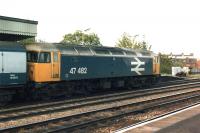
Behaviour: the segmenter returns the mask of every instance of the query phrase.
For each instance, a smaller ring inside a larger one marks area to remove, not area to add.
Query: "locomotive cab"
[[[27,54],[28,69],[29,79],[31,81],[38,82],[42,82],[59,81],[60,79],[60,52],[56,51],[28,51]]]

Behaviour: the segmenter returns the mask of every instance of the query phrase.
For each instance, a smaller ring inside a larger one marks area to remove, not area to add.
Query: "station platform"
[[[182,110],[167,116],[162,117],[164,118],[159,118],[143,124],[126,128],[116,133],[200,133],[200,104],[195,106]]]

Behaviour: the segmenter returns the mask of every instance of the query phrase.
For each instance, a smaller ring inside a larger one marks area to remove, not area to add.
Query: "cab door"
[[[52,52],[52,76],[53,80],[59,80],[60,78],[60,52]]]
[[[3,52],[0,51],[0,87],[2,83],[2,79],[3,67]]]
[[[160,74],[160,60],[159,56],[155,56],[154,58],[153,65],[153,73],[157,75]]]
[[[156,74],[156,56],[154,56],[153,59],[153,74]]]

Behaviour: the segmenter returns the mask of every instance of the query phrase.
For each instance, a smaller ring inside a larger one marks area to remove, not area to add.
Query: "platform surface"
[[[183,111],[178,112],[165,118],[158,120],[156,120],[153,122],[148,123],[138,127],[134,128],[133,127],[126,131],[124,131],[122,132],[129,133],[200,133],[200,105],[196,105],[198,106],[192,107]]]

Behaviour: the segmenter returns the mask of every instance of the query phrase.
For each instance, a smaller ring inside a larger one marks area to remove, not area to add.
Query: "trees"
[[[21,44],[26,45],[34,43],[46,43],[46,42],[40,39],[38,40],[35,39],[35,37],[31,38],[29,38],[22,40],[19,41]]]
[[[148,46],[147,42],[145,40],[141,41],[137,41],[136,38],[137,37],[140,35],[134,35],[136,36],[132,37],[126,33],[124,33],[120,39],[118,41],[116,45],[117,47],[130,48],[137,49],[150,50],[151,48],[151,46]]]
[[[169,55],[161,54],[162,53],[159,54],[160,58],[160,72],[163,74],[171,74],[172,69],[171,71],[171,69],[173,65],[172,59],[167,56]]]
[[[161,73],[166,74],[171,74],[172,72],[172,67],[181,67],[181,68],[185,66],[184,60],[183,59],[171,58],[167,55],[159,53],[160,59],[160,69]]]
[[[31,38],[24,39],[20,41],[18,41],[24,45],[31,43],[35,43],[36,42],[35,37]]]
[[[100,42],[100,40],[97,34],[93,33],[85,33],[82,31],[78,30],[73,33],[71,33],[64,35],[63,40],[60,42],[67,44],[73,44],[78,45],[76,44],[83,45],[91,45],[102,46]]]

